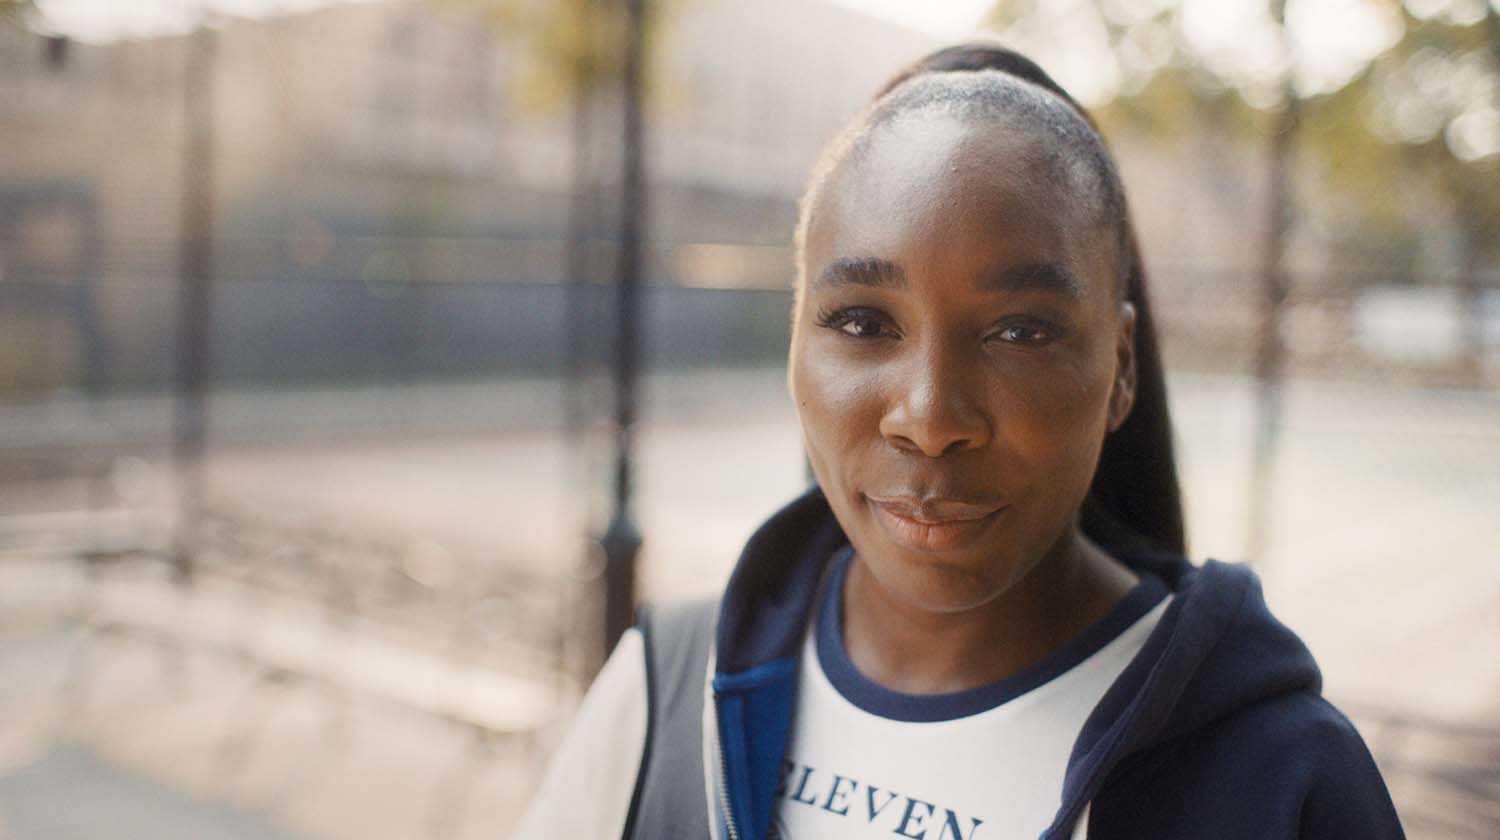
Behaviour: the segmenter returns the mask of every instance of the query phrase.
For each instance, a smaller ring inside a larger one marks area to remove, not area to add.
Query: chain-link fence
[[[306,4],[306,11],[218,21],[207,86],[213,131],[193,141],[190,36],[176,31],[82,40],[0,24],[0,146],[0,172],[0,836],[493,837],[511,826],[601,654],[603,559],[595,542],[614,512],[609,361],[614,329],[619,94],[603,84],[586,98],[587,132],[556,102],[509,31],[535,22],[473,15],[451,3]],[[1433,211],[1407,242],[1380,242],[1376,224],[1329,214],[1338,194],[1303,217],[1274,310],[1244,232],[1261,215],[1256,196],[1236,186],[1260,170],[1210,136],[1187,165],[1180,147],[1128,131],[1114,139],[1140,220],[1171,380],[1193,554],[1257,562],[1275,611],[1307,638],[1325,669],[1329,696],[1350,711],[1387,775],[1411,837],[1468,838],[1500,833],[1500,678],[1493,669],[1500,462],[1500,285],[1459,221]],[[708,593],[721,583],[750,529],[805,483],[799,428],[783,387],[795,196],[819,146],[892,70],[935,41],[833,3],[702,4],[668,8],[648,117],[649,228],[641,256],[642,383],[635,469],[644,597]],[[1336,245],[1361,237],[1404,256],[1387,267],[1341,270]],[[1267,334],[1279,339],[1273,377],[1262,363]],[[212,167],[211,190],[192,193],[201,168]]]

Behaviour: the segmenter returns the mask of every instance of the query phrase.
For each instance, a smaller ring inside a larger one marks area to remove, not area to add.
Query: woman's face
[[[812,466],[840,524],[878,584],[891,596],[924,609],[949,612],[978,607],[1001,595],[1051,552],[1066,549],[1077,537],[1076,514],[1090,484],[1105,434],[1124,420],[1133,396],[1133,308],[1119,297],[1113,236],[1050,170],[1038,138],[992,123],[928,114],[898,118],[875,129],[866,147],[837,168],[809,211],[803,289],[795,315],[788,374]]]

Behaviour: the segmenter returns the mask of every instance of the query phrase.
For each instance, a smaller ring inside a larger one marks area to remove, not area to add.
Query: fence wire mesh
[[[519,50],[455,3],[307,4],[306,13],[217,21],[212,67],[216,134],[190,156],[189,36],[157,33],[92,43],[0,23],[0,146],[19,151],[0,160],[0,839],[63,836],[458,838],[503,836],[517,816],[601,656],[603,561],[593,543],[610,517],[610,266],[618,255],[617,92],[585,96],[593,131],[579,146]],[[1187,139],[1111,133],[1139,219],[1170,378],[1194,555],[1256,562],[1275,610],[1312,645],[1333,700],[1349,710],[1379,761],[1412,838],[1500,837],[1500,680],[1491,653],[1499,641],[1500,281],[1487,250],[1498,221],[1482,200],[1460,215],[1438,206],[1447,187],[1418,165],[1434,143],[1410,145],[1411,170],[1373,179],[1410,198],[1415,224],[1362,217],[1363,197],[1335,192],[1316,163],[1295,171],[1304,203],[1290,228],[1284,298],[1267,310],[1261,267],[1245,233],[1263,214],[1254,182],[1264,161],[1228,139],[1223,116]],[[721,584],[751,528],[806,483],[800,436],[783,375],[796,195],[820,145],[898,65],[932,47],[931,39],[828,3],[746,4],[684,3],[660,47],[659,104],[648,112],[651,233],[642,255],[645,368],[637,467],[645,597],[706,594]],[[183,216],[196,177],[210,165],[215,188]],[[183,323],[205,329],[199,357],[184,361]],[[208,296],[184,298],[185,275],[207,273]],[[1260,359],[1269,335],[1284,352],[1270,377]],[[183,256],[194,236],[212,246],[208,260]],[[1465,173],[1494,182],[1494,154]],[[1453,77],[1485,85],[1472,60]],[[1492,109],[1464,147],[1485,140]]]

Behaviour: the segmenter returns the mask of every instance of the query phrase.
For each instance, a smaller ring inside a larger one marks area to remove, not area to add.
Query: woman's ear
[[[1108,430],[1113,433],[1124,424],[1134,404],[1137,378],[1135,352],[1135,330],[1137,315],[1134,305],[1128,301],[1122,301],[1119,305],[1119,327],[1116,351],[1117,355],[1115,377],[1112,386],[1109,407]]]

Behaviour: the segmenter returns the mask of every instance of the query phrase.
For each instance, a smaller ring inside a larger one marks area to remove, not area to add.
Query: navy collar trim
[[[946,721],[970,716],[993,709],[1053,680],[1098,652],[1151,610],[1169,593],[1164,583],[1155,576],[1140,569],[1140,581],[1105,616],[1041,660],[1015,674],[995,682],[962,691],[940,694],[908,694],[887,689],[861,674],[848,657],[843,635],[843,587],[854,550],[847,546],[836,555],[819,601],[815,643],[820,665],[832,685],[848,702],[871,714],[894,721],[925,723]]]

